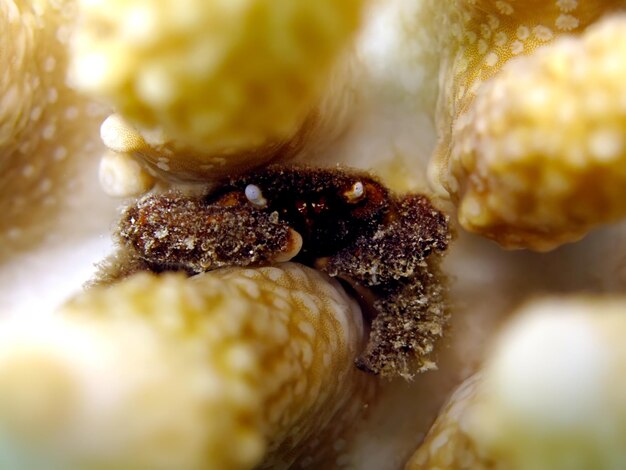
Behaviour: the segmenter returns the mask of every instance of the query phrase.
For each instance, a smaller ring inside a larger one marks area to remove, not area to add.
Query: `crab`
[[[419,194],[395,195],[374,177],[366,173],[346,168],[319,168],[274,165],[252,173],[232,178],[209,193],[200,196],[186,195],[176,191],[146,195],[124,211],[119,224],[118,237],[120,243],[144,269],[157,272],[174,270],[186,272],[191,275],[223,267],[268,265],[290,260],[314,267],[342,281],[362,304],[370,329],[368,343],[355,361],[356,367],[374,374],[408,377],[433,367],[434,363],[428,358],[447,321],[444,279],[437,265],[450,240],[448,218],[433,206],[427,196]]]

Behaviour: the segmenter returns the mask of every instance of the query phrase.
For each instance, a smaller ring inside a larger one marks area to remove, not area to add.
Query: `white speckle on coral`
[[[448,443],[449,439],[448,433],[442,432],[444,433],[439,434],[430,444],[430,451],[432,454],[436,454],[440,448],[444,446]]]
[[[50,191],[52,187],[52,182],[50,179],[46,178],[40,182],[38,190],[42,193],[46,193]]]
[[[485,39],[489,39],[491,36],[493,32],[489,25],[485,24],[481,24],[480,26],[481,36]]]
[[[280,269],[271,267],[264,270],[264,275],[268,277],[271,280],[275,282],[279,281],[283,275],[282,271]],[[256,276],[255,272],[251,270],[249,275],[252,277],[256,277]]]
[[[52,87],[48,89],[47,98],[47,100],[49,104],[53,104],[57,102],[58,98],[58,91],[56,88]]]
[[[560,15],[556,20],[555,24],[557,28],[563,31],[571,31],[575,29],[579,26],[579,19],[571,15]]]
[[[517,55],[521,54],[524,50],[524,43],[521,41],[517,41],[516,39],[511,45],[511,53],[515,55]]]
[[[70,106],[65,109],[65,110],[64,114],[67,120],[75,120],[79,115],[79,109],[75,106]]]
[[[53,196],[48,196],[44,198],[42,202],[43,205],[49,207],[55,205],[57,202],[57,198]]]
[[[498,63],[499,59],[498,55],[494,52],[491,52],[486,55],[485,60],[485,64],[490,67],[493,67]]]
[[[314,299],[309,295],[304,292],[296,292],[291,296],[293,301],[297,303],[299,308],[312,314],[316,316],[319,315],[320,310],[317,305]]]
[[[65,45],[68,43],[72,33],[72,29],[70,26],[66,25],[61,25],[58,29],[57,27],[56,36],[57,40],[62,44]]]
[[[497,34],[496,32],[494,44],[498,47],[502,47],[507,43],[508,39],[508,37],[506,33],[500,30]]]
[[[304,333],[307,337],[312,338],[315,334],[315,330],[312,324],[308,322],[300,322],[298,325],[299,330]]]
[[[508,2],[502,1],[500,0],[496,2],[496,7],[501,14],[509,16],[513,14],[514,13],[514,9],[510,3]]]
[[[478,44],[477,49],[479,54],[484,54],[487,52],[488,46],[487,42],[484,40],[482,39],[478,41]]]
[[[247,279],[243,279],[237,282],[237,287],[243,290],[248,297],[254,299],[258,299],[261,293],[259,288],[257,284],[253,281]]]
[[[530,29],[526,26],[522,25],[521,27],[520,25],[516,31],[516,35],[519,40],[524,41],[528,39],[530,35]]]
[[[56,59],[54,56],[50,56],[45,59],[45,60],[43,64],[43,68],[44,72],[49,73],[53,71],[55,69],[56,65]]]
[[[561,11],[565,12],[569,12],[577,8],[578,4],[578,0],[557,0],[557,6]]]
[[[36,106],[31,109],[30,116],[30,120],[35,122],[39,120],[43,112],[43,108],[40,106]]]
[[[100,103],[93,101],[87,103],[85,107],[85,111],[88,116],[93,117],[99,117],[104,111],[104,106]]]
[[[272,306],[279,311],[288,311],[290,307],[288,303],[284,298],[277,296],[273,298],[272,302]]]
[[[9,229],[6,233],[6,234],[8,238],[13,240],[17,239],[22,236],[23,232],[21,229],[13,227]]]
[[[324,366],[328,366],[330,363],[331,357],[329,353],[327,352],[325,353],[324,353],[322,358],[322,362]]]
[[[52,155],[54,160],[56,161],[60,161],[66,159],[68,155],[68,151],[67,147],[60,145],[62,146],[57,146],[53,151]]]
[[[22,169],[22,176],[29,178],[33,176],[35,172],[35,168],[34,165],[30,164],[26,164]]]
[[[56,125],[52,124],[48,124],[50,125],[45,126],[42,131],[42,135],[43,139],[48,140],[50,140],[55,136],[56,132]]]
[[[494,15],[489,15],[488,18],[488,22],[489,26],[493,31],[497,30],[500,26],[500,20]]]
[[[625,150],[624,133],[617,129],[602,129],[592,133],[589,138],[589,150],[592,156],[601,161],[611,161],[616,159],[623,155]]]
[[[541,25],[540,25],[533,27],[533,32],[536,38],[541,41],[549,41],[553,39],[554,35],[553,31],[549,28],[545,26]]]

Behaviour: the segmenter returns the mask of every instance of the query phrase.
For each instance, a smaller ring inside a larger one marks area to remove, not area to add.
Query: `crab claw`
[[[288,239],[284,250],[278,253],[274,259],[274,262],[285,262],[289,261],[299,254],[301,250],[303,244],[303,240],[301,235],[296,231],[290,228],[287,235]]]

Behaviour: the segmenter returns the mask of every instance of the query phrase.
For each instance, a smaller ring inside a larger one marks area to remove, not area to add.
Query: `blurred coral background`
[[[0,0],[2,80],[0,84],[0,279],[0,466],[4,468],[357,468],[622,468],[626,461],[623,345],[626,242],[623,224],[626,163],[626,22],[621,1],[355,0],[308,2],[299,6],[288,0],[199,1]],[[407,381],[363,377],[350,366],[364,334],[358,309],[341,288],[313,270],[289,264],[257,273],[226,271],[192,280],[145,275],[118,286],[81,293],[101,262],[115,250],[111,235],[122,204],[153,188],[199,187],[227,174],[246,171],[273,161],[332,166],[338,164],[370,170],[394,190],[427,192],[451,216],[457,236],[443,265],[450,284],[451,324],[437,351],[437,368]],[[283,288],[288,303],[280,317],[263,302]],[[443,410],[428,438],[428,431],[455,387],[470,378]],[[269,317],[267,325],[251,316]]]

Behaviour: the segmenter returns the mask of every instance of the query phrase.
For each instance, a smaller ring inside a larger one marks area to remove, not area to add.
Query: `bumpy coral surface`
[[[75,460],[88,459],[113,462],[112,466],[119,469],[118,462],[128,462],[126,450],[131,449],[130,464],[156,461],[170,463],[175,468],[197,460],[199,444],[210,431],[217,444],[209,446],[214,449],[221,444],[221,449],[210,456],[217,462],[223,462],[232,457],[231,451],[236,448],[238,456],[232,462],[246,463],[257,462],[264,442],[268,449],[267,458],[262,465],[272,468],[293,464],[301,467],[334,468],[350,465],[354,468],[396,470],[406,462],[409,447],[414,448],[447,392],[460,375],[466,375],[472,367],[497,317],[508,310],[508,306],[537,289],[546,290],[624,288],[623,269],[615,273],[611,269],[620,263],[619,257],[624,254],[623,235],[613,231],[608,238],[605,231],[581,243],[542,257],[527,253],[503,253],[481,240],[462,234],[454,254],[449,258],[456,281],[454,285],[456,299],[453,331],[447,335],[451,345],[441,354],[455,356],[456,360],[438,357],[441,370],[421,375],[412,383],[384,383],[385,391],[380,401],[365,403],[354,390],[354,381],[338,377],[315,388],[320,403],[318,408],[308,408],[290,397],[295,396],[288,387],[275,395],[275,403],[289,403],[303,412],[302,420],[295,422],[285,417],[285,428],[265,424],[266,433],[256,432],[256,425],[237,427],[237,417],[231,420],[231,433],[215,433],[215,422],[201,422],[196,417],[205,412],[194,407],[194,403],[207,403],[210,410],[214,410],[225,395],[213,394],[210,400],[202,402],[205,385],[199,385],[196,395],[185,388],[188,378],[194,376],[192,370],[202,371],[204,364],[222,364],[221,359],[212,358],[204,362],[192,353],[175,346],[191,344],[204,333],[195,336],[196,330],[191,327],[171,341],[164,328],[156,328],[152,317],[102,307],[105,311],[97,322],[89,313],[99,309],[88,307],[71,307],[73,314],[66,310],[52,321],[39,315],[23,319],[19,330],[1,328],[0,355],[3,359],[0,376],[0,416],[4,416],[2,447],[6,459],[27,458],[25,465],[31,469],[37,464],[47,469],[53,465],[52,459],[34,462],[42,454],[31,450],[53,450],[57,458],[67,450],[75,451]],[[341,162],[370,168],[400,185],[413,184],[415,179],[422,181],[422,169],[416,155],[429,152],[433,136],[423,109],[405,114],[395,112],[407,103],[431,103],[434,98],[435,80],[441,41],[453,52],[458,52],[459,34],[475,31],[477,35],[468,34],[466,39],[476,46],[471,50],[479,54],[487,43],[489,51],[495,48],[496,35],[500,42],[503,37],[489,32],[488,27],[495,24],[493,16],[507,35],[504,50],[510,45],[512,54],[520,51],[519,41],[523,46],[522,55],[562,35],[578,18],[580,25],[570,31],[579,37],[576,44],[583,45],[586,39],[578,33],[622,2],[564,1],[540,2],[536,0],[503,2],[419,0],[384,0],[385,11],[395,11],[393,19],[367,31],[370,36],[370,45],[378,49],[377,77],[369,76],[358,83],[367,99],[356,112],[363,115],[367,125],[356,126],[358,133],[331,150],[326,156],[325,162]],[[205,176],[224,168],[236,171],[238,166],[228,167],[235,160],[226,154],[224,163],[177,141],[162,132],[148,132],[124,121],[119,115],[113,115],[102,127],[103,140],[116,154],[107,154],[101,175],[111,194],[119,196],[146,191],[153,182],[132,160],[131,155],[142,155],[151,165],[151,169],[170,175],[192,176],[206,171]],[[60,38],[58,45],[64,44],[67,33],[66,25],[74,16],[70,9],[64,21],[55,22],[59,18],[49,12],[59,11],[57,5],[71,5],[71,2],[21,2],[0,0],[2,11],[0,21],[10,33],[1,37],[0,41],[8,39],[1,53],[8,78],[1,85],[20,86],[24,83],[42,83],[41,88],[34,87],[38,96],[43,97],[49,88],[58,88],[60,101],[68,90],[61,87],[63,74],[49,73],[44,66],[48,44],[56,44],[53,37]],[[55,257],[52,249],[30,254],[41,262],[37,270],[21,260],[14,266],[2,265],[1,292],[5,297],[8,290],[21,301],[22,311],[28,310],[29,299],[40,298],[39,306],[50,300],[43,292],[44,286],[62,292],[76,288],[84,278],[76,279],[69,289],[65,268],[74,265],[64,256]],[[474,55],[477,66],[463,69],[463,54],[444,57],[441,77],[446,92],[440,110],[448,113],[448,120],[440,120],[440,130],[448,140],[453,128],[452,123],[478,96],[479,85],[467,93],[467,106],[461,106],[460,99],[451,99],[463,84],[480,82],[461,70],[481,70],[484,79],[496,74],[504,60],[493,67],[494,55]],[[49,176],[57,176],[57,171],[48,168],[37,173],[31,185],[18,182],[20,172],[11,170],[2,181],[10,190],[2,194],[1,204],[6,207],[23,196],[28,196],[21,209],[12,212],[21,218],[21,224],[6,223],[8,228],[14,226],[44,233],[48,232],[43,215],[55,215],[56,211],[40,209],[40,197],[29,189],[34,188]],[[438,440],[435,430],[428,439],[434,453],[438,448],[441,453],[431,459],[432,466],[439,464],[444,468],[452,461],[460,464],[471,461],[470,467],[479,468],[478,462],[492,463],[486,451],[476,456],[473,452],[479,444],[474,438],[447,428],[443,418],[439,427],[448,429]],[[67,148],[67,160],[63,160],[63,150],[59,150],[58,158],[67,162],[88,161],[89,154],[78,150],[83,146],[71,144],[76,137],[79,143],[87,140],[82,130],[83,123],[88,124],[87,113],[83,112],[85,101],[76,102],[69,100],[58,107],[50,107],[49,119],[61,125],[65,118],[76,123],[69,132],[59,134],[59,140],[52,140],[50,150],[59,145]],[[114,215],[105,213],[90,200],[81,202],[80,221],[70,224],[72,237],[65,237],[57,231],[53,233],[68,251],[84,259],[86,252],[95,257],[105,252],[90,246],[81,253],[76,241],[85,236],[84,225],[91,220],[100,220],[105,226],[114,219]],[[154,297],[154,303],[171,306],[179,293],[187,299],[204,299],[203,295],[185,293],[191,281],[180,279],[163,283],[147,278],[145,298]],[[308,433],[309,426],[315,426],[316,419],[325,420],[335,406],[342,408],[348,417],[368,406],[369,419],[351,427],[348,439],[337,438],[334,429],[344,426],[334,415],[331,427],[322,426],[315,432]],[[40,131],[47,126],[43,121],[23,133],[21,125],[11,126],[6,135],[11,148],[40,139]],[[219,371],[226,371],[225,390],[231,391],[230,384],[243,384],[243,389],[259,377],[253,374],[250,383],[246,378],[248,369],[233,361]],[[19,36],[8,25],[23,25],[24,38],[39,38],[42,32],[50,35],[51,41],[33,42],[34,46],[25,52],[22,60],[14,60],[19,54],[5,52],[16,46],[19,53],[27,42],[12,41]],[[12,102],[0,111],[23,119],[43,101],[29,101],[27,92],[16,102],[25,103],[24,107],[14,107]],[[245,413],[256,408],[252,404],[261,398],[246,399],[237,394],[222,407],[226,410]],[[255,158],[236,152],[242,168],[251,163],[260,163],[281,144],[270,143],[267,147],[261,146]],[[315,352],[310,369],[323,374],[326,356]],[[415,18],[409,14],[397,13],[399,3],[412,4],[406,11],[420,10],[419,25],[415,28]],[[1,244],[8,251],[25,240],[19,231],[10,231],[14,244]],[[457,415],[448,414],[450,426],[463,430],[466,422]],[[182,315],[182,319],[194,318],[193,326],[215,324],[198,315]],[[38,163],[51,153],[43,147],[42,151],[34,151],[27,155]],[[238,290],[220,306],[247,300],[243,293]],[[126,390],[147,390],[139,399],[127,401]],[[463,453],[444,452],[457,437],[458,449],[467,444]],[[245,329],[232,334],[248,346],[249,331]],[[151,433],[159,435],[140,449],[133,446]],[[623,366],[619,361],[607,367],[617,378]],[[124,303],[125,295],[115,300],[112,288],[110,299],[100,305]],[[2,155],[12,155],[10,169],[27,161],[13,158],[15,154],[9,152]],[[18,468],[16,460],[3,460],[0,467]],[[83,197],[86,193],[70,189],[60,193]],[[604,397],[614,388],[606,386],[594,396]],[[412,25],[413,29],[400,37],[396,34],[406,25]],[[414,61],[419,62],[415,67],[398,70],[398,66]],[[541,23],[550,30],[537,30],[542,39],[537,41],[535,27]],[[454,58],[460,60],[459,74],[453,73]],[[251,437],[240,440],[242,430],[251,430]],[[3,99],[10,101],[14,95],[2,89]],[[67,415],[78,418],[63,428]],[[251,319],[260,310],[256,306],[248,311]],[[54,53],[64,58],[64,49],[55,47]],[[71,428],[80,430],[72,434],[57,431]],[[183,148],[188,158],[172,159],[173,155],[182,155]],[[358,326],[346,326],[345,331],[360,331]],[[441,181],[455,185],[445,173]],[[613,412],[621,409],[605,399]],[[15,266],[22,268],[22,278],[14,271]],[[65,210],[63,216],[74,215],[78,212]],[[64,188],[53,178],[53,188]],[[517,30],[523,24],[529,25],[530,35],[526,29]],[[254,347],[263,348],[266,343],[260,340]],[[265,418],[253,418],[254,422],[266,423]],[[162,399],[161,393],[176,398],[169,400]],[[394,159],[397,152],[402,165],[397,165]],[[109,237],[104,227],[100,239]],[[266,389],[262,385],[258,390],[263,397]],[[449,141],[439,149],[451,149]],[[428,456],[422,456],[418,462],[428,462]],[[190,415],[189,421],[174,418]],[[411,138],[398,139],[403,132]],[[294,148],[302,145],[295,137]],[[419,44],[410,41],[419,35]],[[601,256],[608,258],[608,252],[611,260],[605,263]],[[290,369],[299,372],[304,370],[295,366]],[[117,314],[120,318],[119,325],[113,319]],[[288,292],[299,292],[292,285]],[[239,403],[241,407],[230,407],[233,402]],[[180,309],[185,312],[197,304]],[[332,350],[325,342],[321,348]],[[406,162],[410,162],[410,171],[406,171]],[[449,22],[442,28],[440,20]],[[163,297],[157,294],[163,286]],[[296,436],[293,442],[289,439],[288,435]],[[303,347],[302,358],[308,354]],[[455,17],[460,12],[465,19]],[[257,325],[252,319],[247,325]],[[276,355],[287,354],[282,349]],[[308,371],[300,376],[310,377]],[[292,416],[289,410],[283,416]],[[253,410],[250,415],[260,416]],[[156,377],[150,374],[157,369]],[[468,388],[477,390],[471,383]],[[570,395],[561,393],[558,398]],[[420,114],[416,121],[414,112]],[[622,332],[616,325],[615,332]],[[487,23],[487,29],[479,27]],[[262,317],[266,310],[260,309]],[[325,298],[323,293],[316,298]],[[268,333],[263,339],[273,336]],[[178,441],[175,436],[184,436]],[[449,162],[444,158],[438,162]],[[38,19],[29,23],[33,17]]]
[[[434,468],[457,469],[515,468],[521,469],[623,468],[626,463],[626,453],[623,446],[626,419],[625,382],[619,371],[626,367],[626,349],[622,340],[626,327],[626,301],[623,297],[593,298],[549,299],[527,305],[500,338],[484,370],[464,383],[453,396],[425,440],[408,465],[408,469]]]
[[[72,195],[80,183],[75,155],[88,156],[97,142],[98,123],[103,117],[98,107],[66,86],[67,45],[76,13],[75,3],[71,0],[54,2],[38,2],[8,0],[0,2],[0,158],[0,259],[4,259],[41,241],[61,210],[72,204]]]
[[[362,339],[361,312],[336,284],[311,269],[287,264],[282,267],[253,270],[224,270],[189,279],[181,275],[139,274],[111,287],[94,289],[68,303],[53,318],[41,319],[45,332],[19,322],[3,324],[0,351],[0,427],[3,435],[0,462],[26,467],[46,462],[49,468],[183,468],[249,468],[265,459],[266,465],[287,465],[309,446],[308,437],[333,423],[333,432],[341,431],[339,412],[348,400],[359,401],[359,394],[368,393],[363,374],[354,369],[352,362]]]
[[[230,0],[146,1],[81,1],[83,22],[75,41],[73,79],[82,90],[107,99],[130,124],[118,128],[119,135],[132,134],[137,141],[143,141],[141,148],[128,147],[123,150],[141,154],[156,168],[168,167],[187,176],[202,173],[215,175],[223,165],[243,166],[266,161],[288,140],[294,138],[315,106],[334,63],[359,25],[363,0],[325,0],[313,2],[293,2],[289,0],[247,0],[234,3]]]
[[[449,54],[441,105],[442,136],[431,173],[437,186],[459,203],[459,220],[465,228],[494,239],[507,247],[526,247],[543,250],[580,238],[593,226],[615,220],[626,213],[623,194],[626,151],[626,89],[623,79],[626,61],[626,17],[617,15],[588,27],[604,14],[626,7],[623,1],[559,1],[553,2],[519,1],[462,1],[446,17],[456,35],[448,46]]]

